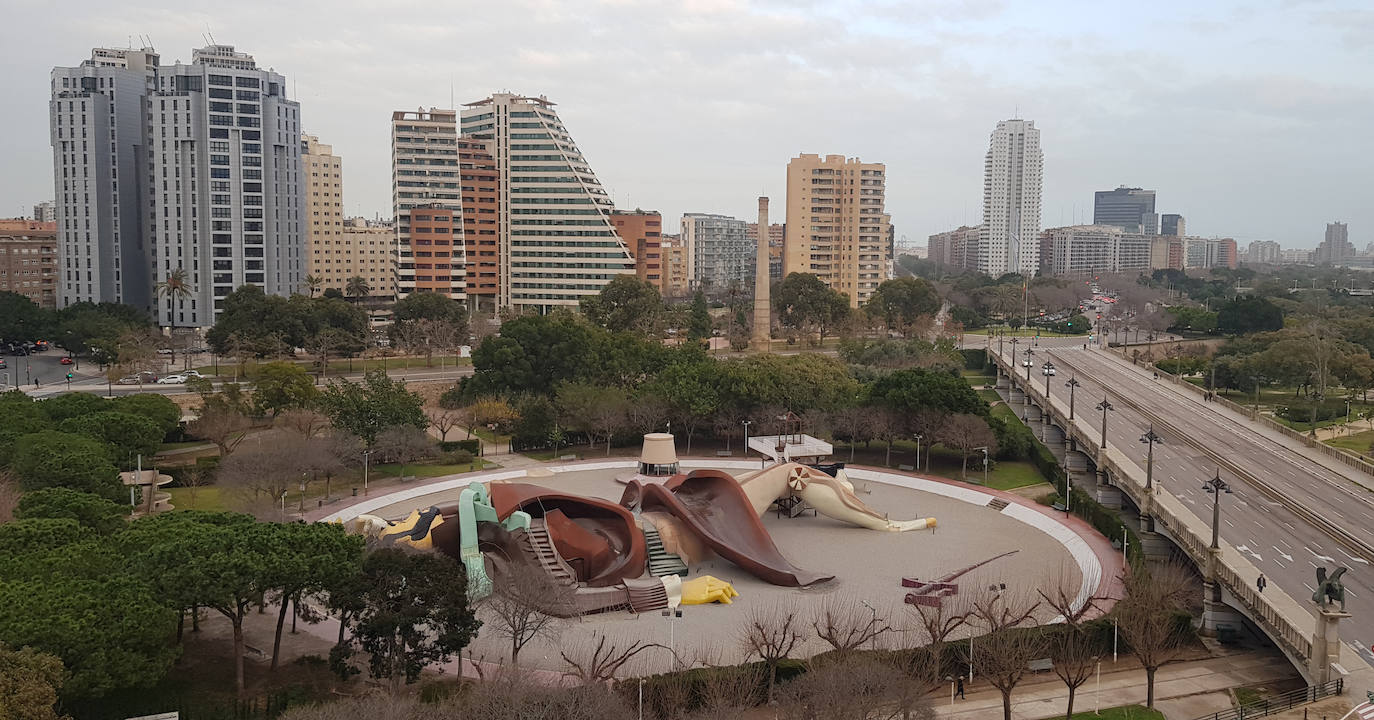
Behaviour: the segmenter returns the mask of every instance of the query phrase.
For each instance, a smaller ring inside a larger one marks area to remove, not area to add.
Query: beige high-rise
[[[801,154],[789,162],[787,169],[787,202],[783,264],[783,277],[794,272],[813,273],[833,289],[846,294],[854,307],[866,302],[881,282],[888,279],[892,248],[887,242],[891,219],[885,212],[885,164],[867,163],[840,155]]]
[[[332,153],[332,146],[320,142],[316,135],[302,135],[302,167],[306,182],[305,197],[307,274],[323,280],[319,290],[334,288],[342,290],[347,278],[336,280],[332,271],[335,267],[333,261],[343,229],[342,204],[342,159]],[[306,288],[299,288],[300,292],[306,292]]]

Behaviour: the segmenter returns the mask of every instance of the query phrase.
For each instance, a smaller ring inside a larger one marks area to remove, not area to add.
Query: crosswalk
[[[1356,707],[1355,711],[1357,717],[1361,720],[1374,720],[1374,703],[1366,703]]]

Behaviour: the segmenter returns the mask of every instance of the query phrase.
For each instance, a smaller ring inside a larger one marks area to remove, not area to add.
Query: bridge
[[[1356,480],[1374,486],[1374,477],[1306,449],[1294,438],[1258,428],[1241,414],[1200,397],[1104,351],[1084,348],[1081,340],[989,341],[989,354],[998,367],[998,387],[1007,391],[1011,407],[1062,461],[1071,482],[1106,506],[1134,510],[1140,518],[1140,538],[1151,555],[1168,554],[1172,545],[1199,567],[1204,579],[1203,631],[1239,624],[1242,617],[1271,638],[1309,682],[1320,683],[1351,673],[1374,682],[1369,642],[1374,641],[1374,589],[1370,570],[1374,557],[1374,492]],[[1322,611],[1311,601],[1317,565],[1352,567],[1346,578],[1347,604],[1355,619],[1337,623],[1341,615]],[[1220,494],[1216,548],[1212,528],[1215,496],[1202,487],[1219,476],[1233,492]],[[1055,376],[1043,373],[1046,360],[1055,366]],[[1263,591],[1255,583],[1262,573],[1269,583]],[[1152,431],[1159,443],[1141,440]]]

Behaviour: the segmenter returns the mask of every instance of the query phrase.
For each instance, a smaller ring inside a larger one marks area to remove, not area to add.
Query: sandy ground
[[[751,610],[796,604],[807,617],[831,597],[866,602],[894,626],[904,625],[902,576],[931,580],[1011,550],[1017,552],[966,574],[958,581],[964,594],[994,584],[1005,584],[1009,594],[1066,587],[1076,591],[1082,576],[1066,550],[1052,538],[993,509],[921,492],[874,482],[861,500],[894,518],[937,517],[938,529],[897,534],[861,529],[822,517],[778,518],[768,513],[763,521],[783,554],[799,568],[836,575],[834,580],[805,588],[776,587],[754,578],[727,560],[716,558],[690,570],[692,575],[707,574],[732,582],[741,595],[732,605],[684,606],[682,618],[616,613],[563,622],[556,637],[537,640],[522,651],[520,664],[554,670],[564,667],[558,650],[577,651],[598,634],[670,645],[680,657],[734,663],[744,660],[738,632]],[[613,478],[625,470],[595,470],[559,473],[556,477],[532,478],[528,482],[618,501],[623,489]],[[438,492],[384,508],[376,513],[384,517],[403,516],[413,509],[456,499],[460,490]],[[488,629],[472,644],[472,656],[498,662],[509,654],[501,639]],[[670,670],[673,653],[655,650],[644,653],[637,672]],[[814,638],[792,657],[806,656],[828,648]]]

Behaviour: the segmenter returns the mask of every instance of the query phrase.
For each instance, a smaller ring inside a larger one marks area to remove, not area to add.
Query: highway
[[[1374,545],[1374,494],[1347,476],[1358,471],[1316,461],[1277,433],[1272,437],[1140,368],[1098,350],[1083,350],[1081,342],[1043,341],[1036,349],[1031,376],[1037,389],[1045,388],[1041,366],[1047,358],[1057,366],[1057,375],[1049,379],[1050,395],[1064,403],[1070,398],[1065,382],[1072,376],[1082,384],[1075,390],[1075,417],[1092,425],[1094,437],[1100,429],[1101,411],[1094,409],[1106,393],[1114,407],[1107,420],[1108,443],[1145,469],[1147,446],[1139,440],[1152,423],[1146,412],[1173,427],[1153,426],[1165,443],[1155,446],[1153,479],[1161,492],[1170,492],[1186,504],[1205,525],[1210,525],[1213,496],[1201,488],[1218,470],[1218,464],[1197,446],[1208,448],[1278,493],[1277,501],[1243,478],[1221,467],[1221,478],[1232,486],[1233,494],[1221,496],[1221,540],[1247,555],[1271,583],[1302,603],[1313,593],[1317,565],[1351,567],[1344,579],[1348,608],[1355,616],[1341,624],[1341,638],[1368,661],[1374,663],[1369,647],[1374,641],[1374,571],[1359,549],[1341,545],[1326,532],[1288,508],[1290,503],[1327,516],[1357,540]],[[1004,355],[1010,358],[1011,347],[1004,345]]]

